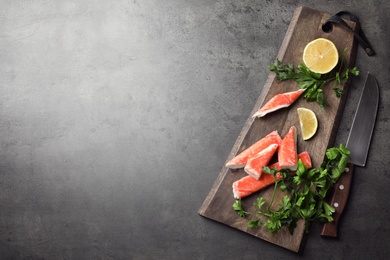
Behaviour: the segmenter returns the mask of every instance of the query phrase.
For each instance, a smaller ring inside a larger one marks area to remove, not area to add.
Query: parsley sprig
[[[276,73],[276,79],[282,81],[293,79],[298,83],[298,87],[302,89],[306,89],[303,97],[310,102],[316,101],[323,109],[325,106],[325,101],[323,91],[323,87],[330,82],[334,81],[333,89],[335,94],[338,98],[343,94],[343,90],[340,88],[341,84],[345,82],[349,79],[351,75],[358,76],[359,72],[356,67],[343,69],[345,66],[345,53],[347,49],[345,48],[341,59],[340,64],[338,71],[334,70],[326,74],[321,74],[313,72],[301,62],[298,66],[296,72],[293,65],[289,63],[287,64],[283,64],[276,58],[276,62],[268,67],[269,70]]]
[[[330,222],[334,221],[332,215],[336,210],[324,200],[328,192],[333,186],[344,171],[348,161],[349,150],[341,143],[340,146],[327,149],[326,154],[326,159],[319,168],[307,169],[300,160],[295,174],[287,170],[278,170],[275,168],[263,167],[263,173],[274,175],[275,183],[271,199],[269,203],[262,197],[257,198],[254,204],[256,211],[252,212],[245,211],[239,198],[232,206],[241,218],[247,215],[261,215],[257,218],[253,219],[248,222],[248,227],[254,228],[265,227],[272,233],[278,232],[282,227],[286,227],[292,235],[299,219],[305,219],[305,231],[308,232],[311,223],[315,221]],[[283,196],[279,204],[279,209],[273,210],[274,199],[278,188],[282,191],[289,191],[289,195]],[[277,174],[281,174],[281,178],[277,178]]]

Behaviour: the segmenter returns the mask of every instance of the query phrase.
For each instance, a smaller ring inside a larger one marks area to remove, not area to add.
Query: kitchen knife
[[[365,166],[371,139],[376,119],[379,101],[379,88],[374,76],[368,73],[367,77],[351,127],[346,146],[350,151],[349,160],[345,171],[334,185],[331,197],[330,204],[336,209],[333,215],[334,221],[330,222],[324,224],[321,232],[321,236],[332,237],[337,237],[338,225],[346,204],[348,197],[352,178],[352,174],[354,165],[363,167]]]

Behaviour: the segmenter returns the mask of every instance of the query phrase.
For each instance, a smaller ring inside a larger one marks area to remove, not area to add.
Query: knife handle
[[[345,172],[341,175],[339,179],[334,185],[332,195],[331,193],[330,205],[335,208],[335,212],[333,214],[334,221],[325,223],[320,234],[321,236],[330,237],[337,237],[338,226],[345,207],[348,199],[351,184],[353,169],[354,166],[352,162],[348,162]]]

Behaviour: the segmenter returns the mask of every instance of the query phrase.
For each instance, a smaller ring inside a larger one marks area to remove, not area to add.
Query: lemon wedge
[[[329,72],[336,67],[338,62],[339,58],[338,50],[333,42],[327,39],[323,38],[317,38],[306,45],[303,52],[303,61],[308,68],[312,71],[316,73],[325,74]]]
[[[297,108],[297,112],[298,114],[301,131],[303,140],[308,140],[314,136],[316,132],[318,127],[318,123],[317,118],[315,114],[312,110],[305,108]]]

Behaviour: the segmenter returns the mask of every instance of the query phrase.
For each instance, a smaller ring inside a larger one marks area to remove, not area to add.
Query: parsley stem
[[[274,201],[275,196],[278,183],[280,182],[276,180],[276,174],[274,175],[275,181],[274,187],[272,195],[271,200],[266,210],[268,212],[270,209]]]
[[[347,49],[346,47],[343,51],[343,52],[340,63],[339,72],[340,74],[341,72],[341,71],[344,65],[344,62],[345,54],[347,50]]]
[[[271,214],[267,213],[267,211],[259,211],[253,212],[241,211],[247,215],[253,215],[257,214],[262,215],[267,217],[271,217]]]

